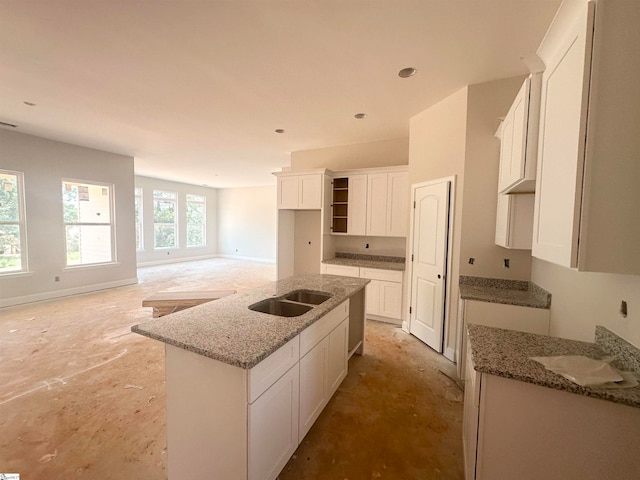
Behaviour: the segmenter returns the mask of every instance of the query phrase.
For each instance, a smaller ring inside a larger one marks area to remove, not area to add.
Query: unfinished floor
[[[60,478],[165,480],[166,474],[164,355],[163,344],[129,332],[130,326],[151,318],[151,308],[141,308],[141,300],[159,290],[227,289],[241,291],[274,279],[274,265],[226,259],[210,260],[141,268],[137,285],[0,310],[0,472],[20,473],[22,478],[32,480]],[[347,480],[392,479],[462,479],[462,392],[447,375],[454,375],[454,365],[393,325],[368,321],[366,355],[352,357],[347,378],[280,475],[280,480],[327,479]]]

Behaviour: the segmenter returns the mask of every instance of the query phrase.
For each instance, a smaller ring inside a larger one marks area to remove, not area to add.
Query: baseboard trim
[[[451,362],[456,363],[456,360],[455,349],[448,347],[446,347],[444,353],[444,357],[451,361]]]
[[[138,277],[126,279],[77,287],[61,290],[45,292],[29,295],[4,299],[0,300],[0,308],[13,306],[49,300],[63,297],[119,287],[136,284],[138,283]]]
[[[270,263],[275,264],[276,260],[274,259],[258,257],[252,257],[233,255],[223,254],[219,254],[216,256],[223,258],[235,259],[240,260],[244,260],[260,262],[265,263]]]
[[[137,267],[144,267],[158,265],[176,263],[194,261],[203,260],[221,257],[217,254],[211,254],[209,255],[198,256],[190,257],[179,257],[167,259],[159,260],[154,260],[142,262],[137,262]]]

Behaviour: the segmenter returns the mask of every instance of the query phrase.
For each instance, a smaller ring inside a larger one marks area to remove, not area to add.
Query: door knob
[[[439,280],[441,277],[441,275],[439,274],[437,276]]]

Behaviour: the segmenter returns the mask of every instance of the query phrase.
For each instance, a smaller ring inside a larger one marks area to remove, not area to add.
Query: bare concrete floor
[[[32,480],[62,478],[162,480],[166,478],[166,440],[164,370],[163,344],[129,332],[130,326],[151,318],[151,309],[140,306],[143,299],[159,290],[234,289],[240,291],[275,279],[274,265],[224,259],[140,268],[138,285],[0,310],[0,472],[21,473],[21,478]],[[349,375],[282,473],[279,479],[462,479],[461,423],[462,395],[454,383],[439,371],[453,374],[453,366],[412,337],[391,325],[368,321],[367,355],[351,358]]]

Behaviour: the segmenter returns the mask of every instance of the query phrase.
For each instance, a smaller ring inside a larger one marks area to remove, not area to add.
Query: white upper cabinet
[[[368,174],[367,204],[367,223],[366,234],[373,236],[407,236],[407,231],[409,199],[408,172],[392,172],[386,173]]]
[[[536,165],[538,134],[541,79],[541,74],[533,74],[525,80],[506,116],[499,131],[501,140],[499,184],[498,189],[500,193],[529,192],[535,192]]]
[[[298,174],[288,174],[284,175],[278,172],[277,189],[278,201],[277,203],[278,209],[300,210],[321,209],[322,205],[322,197],[323,173]]]
[[[366,231],[367,187],[367,174],[357,174],[340,177],[335,177],[332,181],[331,220],[331,233],[337,234],[354,235],[365,235]]]
[[[513,194],[509,195],[499,194],[497,205],[496,230],[495,241],[496,245],[511,249],[520,249],[531,250],[532,246],[533,213],[534,209],[534,194]]]
[[[543,260],[585,271],[633,274],[640,274],[640,223],[637,218],[640,207],[640,131],[637,123],[640,118],[640,91],[636,84],[640,74],[640,56],[637,49],[640,44],[640,2],[636,0],[599,0],[588,3],[563,3],[537,53],[546,65],[542,81],[541,107],[532,255]]]

